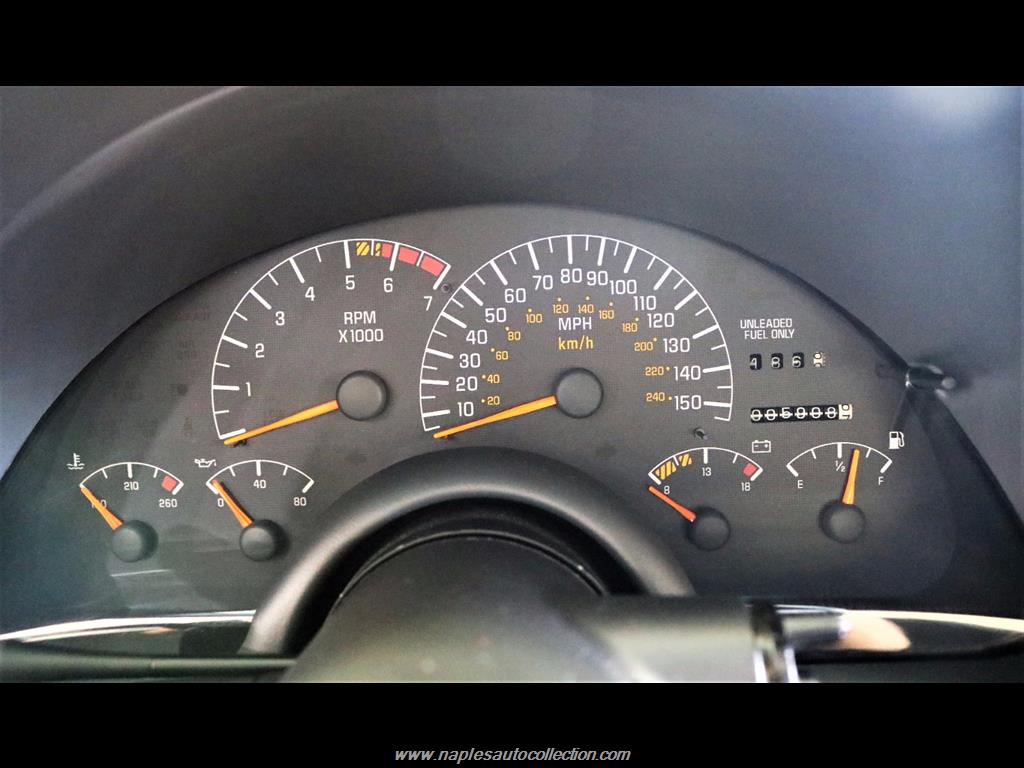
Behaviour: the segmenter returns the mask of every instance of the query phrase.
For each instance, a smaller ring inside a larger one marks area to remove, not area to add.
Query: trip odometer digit
[[[577,419],[596,411],[606,390],[663,418],[676,418],[683,424],[711,419],[730,421],[733,401],[732,367],[727,344],[715,315],[697,287],[682,273],[659,256],[630,243],[597,235],[573,234],[539,239],[517,246],[488,261],[455,289],[435,321],[422,358],[420,385],[422,428],[440,438],[554,406]]]

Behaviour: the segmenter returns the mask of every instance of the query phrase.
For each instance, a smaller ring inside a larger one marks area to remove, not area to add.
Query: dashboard
[[[39,419],[0,482],[0,637],[13,640],[43,628],[86,622],[220,616],[245,623],[265,605],[283,602],[281,586],[361,512],[372,490],[426,498],[434,487],[506,505],[492,515],[510,541],[527,542],[581,573],[584,592],[741,600],[754,603],[1020,617],[1024,590],[1024,528],[1006,492],[948,407],[962,381],[933,363],[901,357],[870,324],[783,265],[708,233],[622,206],[613,212],[579,202],[465,200],[325,227],[244,253],[153,305],[80,370]],[[439,513],[433,496],[427,513],[376,509],[357,535],[348,532],[334,596],[378,565],[368,547]],[[80,322],[111,312],[151,278],[141,271],[80,311]],[[553,487],[565,503],[531,503]]]

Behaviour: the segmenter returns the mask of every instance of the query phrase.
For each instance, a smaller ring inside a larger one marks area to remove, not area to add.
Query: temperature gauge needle
[[[842,497],[842,504],[854,505],[855,501],[855,488],[859,463],[860,452],[860,448],[854,448],[851,457],[850,465]]]
[[[249,430],[225,439],[224,444],[230,446],[253,437],[267,433],[278,429],[309,420],[340,409],[339,400],[335,399],[300,411],[286,417],[260,427]]]
[[[698,517],[693,511],[673,500],[654,486],[648,486],[648,491],[656,497],[671,507],[691,523]]]
[[[82,493],[110,527],[113,530],[117,530],[124,522],[111,512],[89,489],[82,485],[78,486]]]
[[[433,433],[433,437],[439,439],[489,424],[529,414],[541,410],[556,406],[558,401],[554,395],[544,397],[521,404],[495,413],[485,417]]]
[[[253,524],[253,521],[235,500],[219,480],[214,480],[211,484],[219,495],[225,502],[232,512],[241,526],[245,528]]]

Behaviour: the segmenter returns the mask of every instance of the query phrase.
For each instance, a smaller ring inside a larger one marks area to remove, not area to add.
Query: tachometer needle
[[[859,464],[860,448],[854,448],[851,457],[850,465],[842,497],[842,504],[854,505],[855,501],[855,489],[857,474]]]
[[[558,405],[555,395],[551,395],[521,404],[495,413],[485,417],[433,433],[433,438],[443,438],[482,426],[501,421],[525,415]]]
[[[89,489],[82,485],[78,486],[82,493],[110,527],[111,529],[116,530],[123,524],[123,521],[110,511]]]
[[[241,526],[245,528],[252,524],[253,521],[235,500],[219,480],[214,480],[211,484],[225,502],[232,512]]]
[[[305,409],[273,422],[257,428],[251,429],[223,440],[224,444],[230,446],[253,437],[288,426],[306,421],[340,409],[339,402],[335,399],[330,401]]]
[[[648,486],[648,491],[656,497],[671,507],[691,523],[696,519],[697,515],[692,511],[686,507],[676,502],[654,486]]]

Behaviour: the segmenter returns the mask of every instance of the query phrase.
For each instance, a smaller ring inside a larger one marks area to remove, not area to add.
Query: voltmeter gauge
[[[693,544],[703,550],[718,550],[727,543],[732,529],[725,513],[735,504],[735,493],[750,493],[764,471],[761,465],[744,455],[729,449],[709,446],[689,449],[669,456],[661,461],[649,471],[647,489],[650,494],[677,512],[688,524],[686,535]]]

